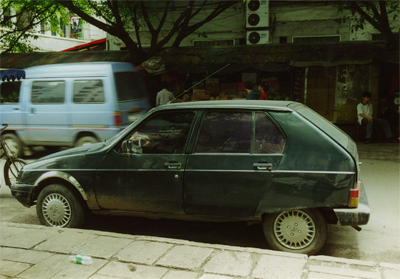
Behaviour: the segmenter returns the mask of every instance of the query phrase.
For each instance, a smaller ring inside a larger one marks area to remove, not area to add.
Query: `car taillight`
[[[119,111],[116,111],[114,114],[115,126],[120,127],[122,125],[121,114]]]
[[[351,189],[350,192],[349,206],[352,207],[358,207],[359,199],[361,188],[361,181],[359,181],[355,183],[355,185],[354,189]]]

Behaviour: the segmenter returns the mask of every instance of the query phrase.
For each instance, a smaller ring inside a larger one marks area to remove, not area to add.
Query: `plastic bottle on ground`
[[[89,256],[77,255],[72,255],[71,257],[70,255],[70,260],[75,263],[80,264],[89,265],[93,263],[93,259]]]

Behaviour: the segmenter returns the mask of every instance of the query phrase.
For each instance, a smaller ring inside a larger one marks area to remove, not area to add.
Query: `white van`
[[[26,78],[20,81],[14,82],[0,81],[0,122],[10,124],[2,135],[2,139],[7,141],[20,157],[24,146],[44,146],[48,147],[59,146],[80,146],[106,140],[111,138],[132,122],[149,110],[149,104],[145,84],[132,64],[120,62],[93,62],[89,63],[77,63],[48,65],[25,68]]]

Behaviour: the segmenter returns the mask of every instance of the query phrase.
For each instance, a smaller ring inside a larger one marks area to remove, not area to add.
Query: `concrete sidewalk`
[[[311,256],[260,249],[208,244],[164,238],[122,234],[76,229],[54,228],[42,226],[10,223],[2,222],[0,226],[0,278],[82,278],[105,279],[116,278],[189,279],[267,278],[314,279],[318,278],[329,279],[369,278],[396,279],[400,278],[400,264],[380,263],[322,256]],[[69,255],[81,254],[92,256],[94,264],[88,265],[79,265],[69,261]]]

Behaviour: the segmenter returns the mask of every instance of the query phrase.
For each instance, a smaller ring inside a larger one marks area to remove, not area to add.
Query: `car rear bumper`
[[[19,184],[15,184],[11,185],[11,192],[12,194],[23,206],[28,207],[29,207],[34,204],[32,200],[31,201],[32,193],[33,189],[34,191],[34,187],[33,185]]]
[[[370,210],[368,201],[365,189],[362,182],[360,192],[359,203],[357,208],[342,209],[333,209],[339,221],[342,226],[349,226],[364,225],[368,223],[370,215]]]

